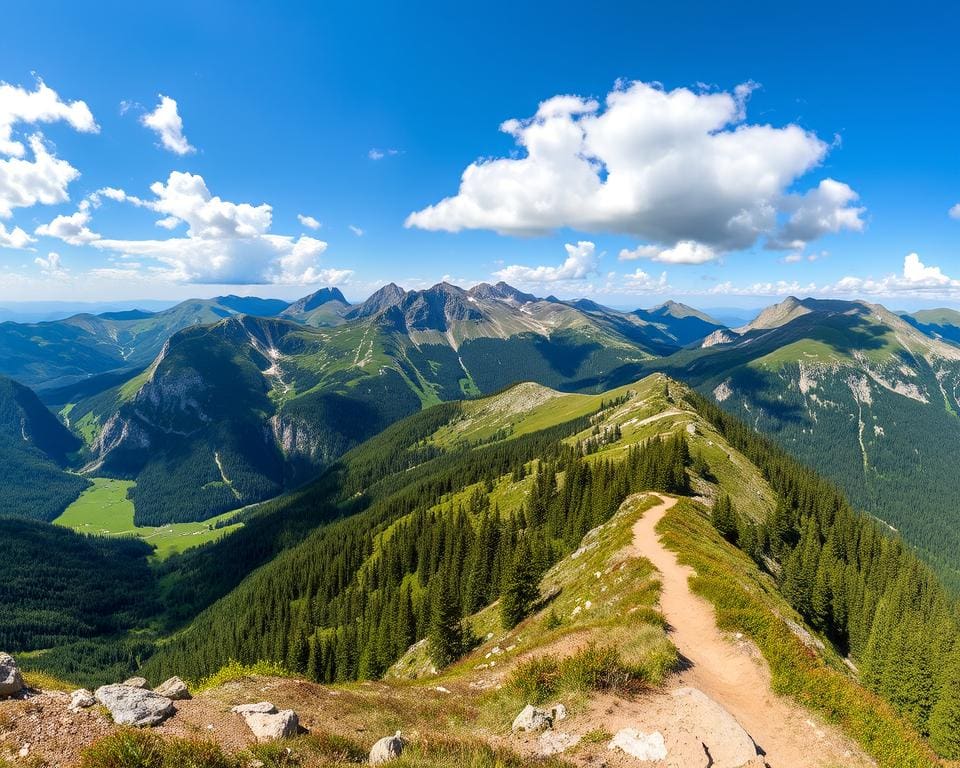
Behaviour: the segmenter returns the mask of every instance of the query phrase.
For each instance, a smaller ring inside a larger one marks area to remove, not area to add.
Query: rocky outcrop
[[[278,711],[272,703],[264,701],[257,703],[234,706],[231,711],[242,716],[245,722],[258,742],[263,743],[294,736],[299,732],[299,718],[293,710],[284,710]]]
[[[654,731],[648,734],[634,728],[624,728],[617,732],[608,745],[608,751],[619,751],[643,761],[662,761],[667,757],[668,753],[663,735],[658,731]]]
[[[23,690],[24,686],[22,675],[14,658],[6,653],[0,653],[0,698],[12,696],[19,693]]]
[[[174,701],[191,699],[191,696],[188,687],[184,681],[178,677],[174,676],[164,682],[155,689],[157,693]]]
[[[69,707],[72,711],[76,711],[90,707],[96,704],[96,700],[92,692],[87,689],[79,689],[72,692]]]
[[[402,737],[401,732],[397,731],[395,735],[382,738],[377,741],[373,746],[369,755],[369,765],[381,765],[387,763],[400,757],[406,745],[406,741]]]
[[[126,679],[122,684],[123,685],[138,688],[146,690],[150,690],[150,686],[146,678],[137,676]]]
[[[174,706],[171,700],[154,692],[137,687],[121,684],[99,687],[94,694],[96,701],[107,708],[116,723],[138,727],[152,727],[160,724],[174,713]]]
[[[538,708],[528,704],[515,718],[512,725],[512,731],[532,732],[541,731],[552,727],[553,721],[553,717],[550,711]]]

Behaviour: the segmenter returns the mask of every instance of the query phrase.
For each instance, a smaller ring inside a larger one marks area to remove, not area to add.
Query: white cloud
[[[157,223],[166,228],[172,228],[182,223],[187,226],[186,236],[166,239],[94,239],[90,244],[99,249],[119,253],[126,257],[141,257],[153,260],[158,266],[152,268],[154,277],[177,282],[211,284],[259,284],[268,283],[301,284],[345,282],[351,274],[351,270],[320,268],[320,258],[327,248],[327,242],[303,235],[297,237],[270,233],[273,209],[267,204],[233,203],[211,194],[202,176],[174,171],[166,181],[151,184],[154,199],[142,199],[118,189],[106,188],[91,195],[90,201],[95,207],[105,198],[134,205],[164,215]]]
[[[54,90],[50,88],[42,81],[38,81],[34,91],[28,91],[21,87],[0,82],[0,154],[16,157],[23,157],[25,153],[24,144],[13,137],[13,127],[18,123],[31,124],[64,121],[80,132],[97,133],[99,129],[86,103],[82,101],[64,102]]]
[[[16,226],[8,230],[4,224],[0,221],[0,248],[19,249],[25,249],[36,240],[21,228]]]
[[[814,295],[859,298],[867,296],[939,298],[960,298],[960,280],[944,274],[941,267],[924,265],[917,253],[910,253],[904,259],[902,271],[879,278],[852,276],[845,276],[832,283],[820,284],[812,283],[802,284],[796,281],[761,282],[739,286],[729,281],[713,287],[708,293],[728,295],[755,296]]]
[[[559,266],[543,266],[531,267],[520,265],[511,265],[495,272],[495,276],[507,282],[528,283],[551,283],[561,281],[582,280],[597,272],[599,256],[595,251],[595,244],[588,241],[581,241],[576,244],[566,244],[567,259]]]
[[[745,123],[746,100],[755,84],[738,87],[734,92],[695,92],[683,87],[669,92],[654,84],[636,82],[619,85],[605,97],[605,105],[570,94],[543,101],[533,118],[505,121],[500,127],[520,145],[520,157],[477,160],[463,172],[458,193],[407,217],[406,226],[434,230],[488,229],[511,235],[543,234],[564,226],[591,232],[625,233],[661,244],[659,252],[692,257],[693,245],[677,250],[680,243],[692,243],[716,253],[747,248],[763,237],[775,234],[781,216],[794,216],[793,228],[810,234],[819,222],[823,231],[860,227],[860,210],[843,201],[836,181],[804,195],[790,195],[786,190],[823,160],[830,147],[814,134],[792,124],[781,127]]]
[[[0,160],[0,218],[8,218],[16,207],[30,207],[39,203],[48,205],[64,202],[69,199],[67,188],[72,181],[79,177],[79,172],[66,161],[58,158],[49,152],[40,134],[33,134],[27,140],[34,157],[32,161],[16,157]]]
[[[696,241],[684,240],[669,248],[663,248],[653,245],[642,245],[632,250],[622,249],[619,255],[620,260],[649,259],[657,262],[677,264],[702,264],[716,259],[720,255],[712,248]]]
[[[312,216],[301,214],[299,213],[297,217],[301,225],[313,230],[321,229],[322,223]]]
[[[960,219],[960,203],[958,203],[949,208],[948,214],[951,218],[956,219]]]
[[[55,252],[49,252],[47,257],[35,257],[34,262],[45,276],[61,279],[67,277],[69,271],[62,264],[60,255]]]
[[[364,230],[361,228],[352,224],[351,223],[348,227],[352,233],[358,237],[362,237],[364,234]]]
[[[810,242],[828,233],[836,233],[842,230],[862,231],[865,224],[861,217],[867,209],[853,206],[859,195],[846,184],[829,178],[821,181],[819,185],[802,195],[787,195],[784,199],[782,208],[790,214],[783,228],[767,241],[767,247],[774,249],[801,250]]]
[[[385,149],[371,148],[368,152],[368,158],[372,160],[377,161],[389,156],[395,156],[399,154],[399,150],[391,148],[389,149]]]
[[[661,292],[668,289],[667,273],[663,272],[656,278],[638,268],[634,272],[623,275],[623,283],[613,275],[610,282],[621,292],[631,293],[654,292]]]
[[[34,234],[58,238],[71,245],[78,246],[88,244],[100,239],[100,235],[91,231],[87,226],[90,220],[90,215],[87,209],[81,209],[71,215],[58,215],[50,223],[37,227]]]
[[[160,93],[160,101],[154,111],[144,115],[141,119],[142,124],[157,133],[164,148],[178,155],[185,155],[197,151],[190,144],[183,133],[183,122],[178,112],[178,106],[175,100]]]
[[[181,220],[174,216],[167,216],[156,221],[155,225],[164,229],[173,230],[182,223]]]

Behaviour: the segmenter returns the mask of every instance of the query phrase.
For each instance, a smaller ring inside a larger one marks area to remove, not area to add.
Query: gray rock
[[[12,696],[20,692],[24,687],[22,676],[14,658],[6,653],[0,653],[0,698]]]
[[[551,730],[548,730],[540,734],[538,741],[538,751],[541,756],[549,756],[561,753],[577,745],[580,741],[582,737],[580,735]]]
[[[668,753],[663,736],[659,731],[654,731],[648,734],[634,728],[624,728],[617,732],[606,748],[611,751],[619,751],[643,761],[661,761],[665,759]]]
[[[261,702],[238,705],[231,708],[231,712],[243,715],[259,713],[260,714],[273,714],[277,712],[276,708],[271,702],[263,701]]]
[[[709,751],[713,768],[738,768],[757,758],[757,748],[749,734],[724,707],[698,689],[686,687],[673,691],[675,706],[675,721],[671,730],[693,734]]]
[[[516,717],[512,725],[512,731],[518,731],[533,732],[547,729],[551,727],[553,720],[550,712],[542,709],[537,708],[532,705],[527,705]]]
[[[184,681],[178,677],[175,676],[168,679],[155,689],[155,692],[172,700],[184,700],[192,698],[188,688]]]
[[[550,709],[551,718],[553,723],[559,722],[566,719],[568,713],[566,707],[562,703],[558,703],[551,706]]]
[[[137,676],[129,678],[122,683],[122,685],[147,690],[151,690],[148,681],[143,677]]]
[[[401,732],[397,731],[395,735],[382,738],[375,743],[372,748],[369,755],[369,765],[380,765],[391,761],[400,757],[407,742],[402,737]]]
[[[71,710],[77,710],[90,707],[97,703],[92,692],[86,689],[79,689],[71,692],[71,700],[69,706]]]
[[[141,688],[121,684],[103,686],[97,689],[94,695],[97,702],[107,708],[116,723],[138,727],[146,727],[158,725],[174,713],[173,702],[168,698]]]
[[[295,736],[299,729],[299,720],[297,714],[292,710],[284,710],[274,713],[250,712],[243,714],[244,720],[256,738],[258,742],[262,743]]]

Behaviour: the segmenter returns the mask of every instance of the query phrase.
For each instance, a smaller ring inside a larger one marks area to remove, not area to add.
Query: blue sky
[[[956,303],[960,295],[960,220],[948,214],[960,200],[956,32],[960,10],[914,2],[907,11],[864,4],[815,4],[758,11],[756,4],[554,3],[548,13],[533,3],[164,3],[129,11],[126,4],[34,3],[8,7],[0,37],[0,244],[0,301],[176,298],[234,291],[294,298],[331,282],[358,299],[386,281],[419,288],[444,278],[465,284],[504,278],[536,293],[593,297],[615,306],[648,306],[670,296],[703,306],[755,306],[787,293],[869,298],[898,307]]]

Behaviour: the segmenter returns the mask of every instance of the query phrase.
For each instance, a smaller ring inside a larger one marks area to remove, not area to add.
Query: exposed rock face
[[[93,706],[96,702],[93,693],[87,689],[79,689],[71,692],[70,709],[75,711]]]
[[[537,708],[532,705],[527,705],[517,716],[513,722],[512,727],[513,731],[535,732],[547,729],[551,727],[553,722],[553,718],[551,712]]]
[[[668,753],[663,735],[658,731],[647,734],[633,728],[625,728],[620,730],[608,744],[608,750],[619,751],[643,761],[660,761],[665,759]]]
[[[173,702],[168,698],[151,691],[136,687],[121,684],[103,686],[97,689],[94,695],[97,701],[109,710],[115,722],[121,725],[130,725],[136,727],[149,727],[158,725],[174,713]]]
[[[147,690],[151,690],[146,678],[137,676],[126,679],[121,685]]]
[[[191,695],[185,682],[178,677],[173,676],[157,687],[156,692],[172,700],[183,700],[190,699]]]
[[[299,720],[297,714],[292,710],[283,710],[273,713],[264,713],[252,712],[243,715],[245,721],[258,742],[262,743],[295,736],[299,729]]]
[[[380,765],[391,761],[400,757],[407,742],[402,738],[400,730],[395,735],[382,738],[374,744],[369,755],[369,765]]]
[[[12,696],[18,693],[24,688],[24,684],[21,673],[14,658],[6,653],[0,653],[0,698]]]

